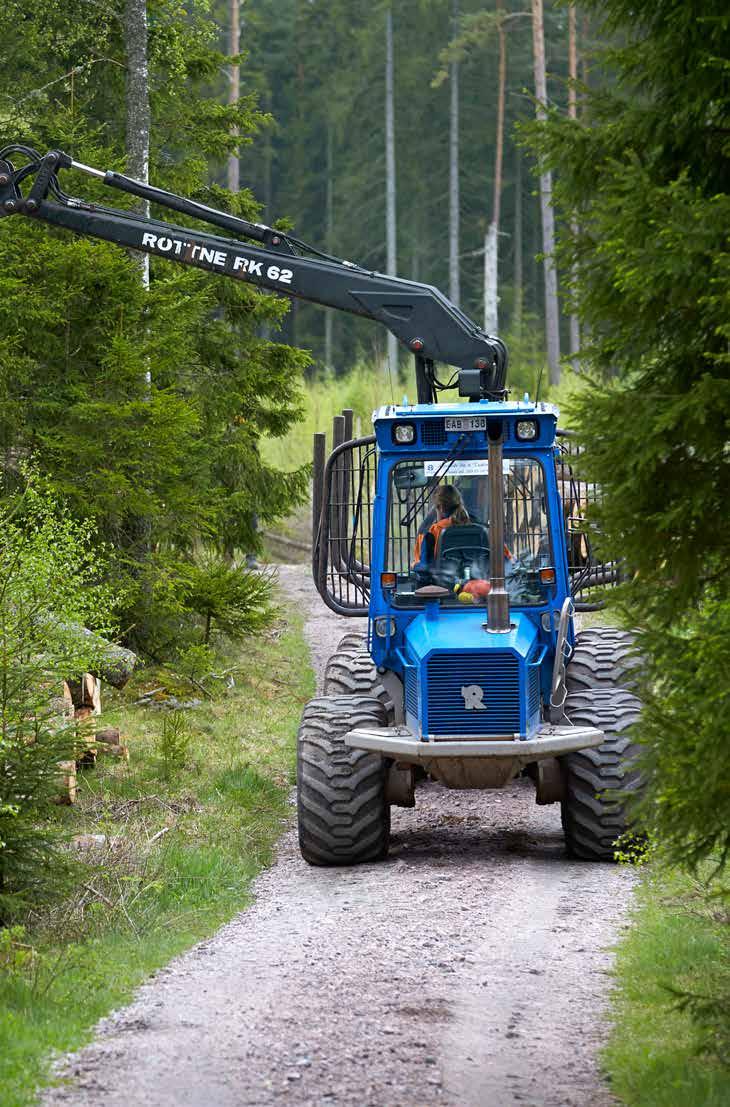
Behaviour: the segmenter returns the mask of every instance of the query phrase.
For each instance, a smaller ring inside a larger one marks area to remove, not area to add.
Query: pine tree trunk
[[[459,307],[460,301],[460,255],[459,164],[459,63],[455,61],[450,64],[450,92],[449,171],[449,295],[452,302]],[[459,0],[452,0],[452,32],[454,36],[458,33]]]
[[[392,6],[386,8],[386,54],[385,77],[385,123],[386,165],[386,272],[391,275],[396,275],[397,262],[396,249],[396,177],[394,115],[394,71]],[[387,365],[393,373],[397,373],[398,365],[398,342],[395,336],[389,333],[387,344]]]
[[[581,77],[583,85],[588,87],[589,81],[589,66],[587,45],[589,41],[590,31],[590,18],[588,14],[584,12],[582,24],[582,32],[583,50],[581,58]],[[582,111],[586,111],[586,101],[584,100]]]
[[[328,119],[326,141],[326,210],[325,214],[326,224],[326,251],[332,254],[334,247],[334,217],[333,144],[333,123]],[[325,308],[325,365],[327,369],[333,368],[333,340],[334,310]]]
[[[151,112],[149,93],[147,0],[125,0],[124,23],[124,36],[127,65],[126,100],[126,167],[128,175],[146,183],[149,178]],[[130,541],[127,552],[139,566],[148,558],[152,543],[152,521],[150,516],[136,516],[129,524]],[[149,254],[131,252],[139,267],[143,289],[148,290],[150,281]],[[144,372],[143,384],[146,399],[150,401],[152,389],[152,374],[148,359]],[[150,208],[148,201],[140,200],[135,209],[149,218]],[[150,594],[148,577],[143,577],[142,591],[149,600]]]
[[[489,225],[484,244],[484,329],[487,334],[496,335],[498,328],[498,226],[493,220]]]
[[[568,12],[569,46],[569,69],[568,112],[569,118],[576,121],[577,115],[577,106],[575,82],[577,78],[577,54],[576,13],[575,4],[570,4]],[[579,368],[577,356],[580,345],[580,329],[578,315],[572,310],[570,317],[570,354],[574,370]],[[571,232],[574,242],[577,238],[579,229],[577,221],[574,216],[571,220]],[[574,262],[571,268],[571,284],[574,291],[577,281],[577,266]]]
[[[540,251],[541,228],[540,219],[540,204],[539,197],[530,189],[530,203],[528,209],[529,219],[528,219],[530,243],[529,248],[530,269],[529,280],[529,312],[537,317],[540,313],[540,290],[541,282],[538,258]]]
[[[515,145],[515,178],[514,191],[515,201],[514,224],[514,265],[513,269],[514,301],[512,328],[517,338],[521,338],[522,332],[524,297],[523,252],[523,206],[522,183],[522,158],[520,148]]]
[[[499,229],[500,223],[503,166],[505,91],[506,79],[506,34],[501,18],[498,27],[499,52],[497,112],[494,180],[492,210],[492,219],[485,238],[484,255],[484,329],[489,334],[496,334],[498,330]],[[497,12],[500,17],[503,10],[502,1],[498,0]]]
[[[151,119],[149,96],[148,47],[148,32],[146,0],[125,0],[124,33],[127,65],[126,102],[126,168],[128,175],[146,183],[149,178],[149,156]],[[149,288],[149,255],[136,253],[144,287]],[[149,216],[149,202],[140,201],[136,209],[145,216]]]
[[[552,204],[552,174],[548,171],[540,175],[540,200],[542,231],[542,246],[544,261],[545,317],[547,353],[551,384],[556,385],[560,382],[560,348],[557,285],[557,274],[554,257],[555,245],[554,216]],[[546,84],[543,6],[542,0],[532,0],[533,59],[537,118],[542,121],[546,118],[547,95]]]
[[[228,52],[230,56],[237,56],[240,50],[240,23],[239,0],[229,0],[229,21]],[[227,187],[231,192],[238,193],[240,186],[240,166],[238,150],[229,156],[227,167]],[[240,68],[238,64],[231,64],[229,74],[228,105],[234,105],[238,103],[240,92]],[[238,137],[238,129],[234,127],[232,133]]]

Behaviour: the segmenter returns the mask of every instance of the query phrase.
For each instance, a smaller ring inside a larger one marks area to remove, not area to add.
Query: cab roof
[[[402,404],[393,404],[385,405],[373,412],[373,422],[409,418],[435,419],[456,416],[521,417],[538,418],[551,418],[556,421],[560,411],[555,405],[534,401],[527,398],[520,401],[497,402],[486,400],[471,402],[466,399],[457,403],[425,404],[409,404],[406,399]]]
[[[498,419],[502,427],[504,450],[530,451],[553,448],[557,427],[558,409],[552,405],[534,402],[526,398],[521,401],[509,402],[481,401],[444,404],[387,405],[374,413],[373,418],[376,439],[381,452],[404,456],[415,453],[450,450],[484,452],[488,445],[488,428],[490,421]]]

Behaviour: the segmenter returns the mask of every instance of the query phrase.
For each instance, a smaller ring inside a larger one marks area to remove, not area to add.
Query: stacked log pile
[[[123,742],[118,728],[99,726],[95,721],[101,714],[101,685],[102,679],[116,688],[123,688],[130,677],[136,662],[136,656],[129,651],[110,644],[107,663],[99,674],[85,673],[78,677],[64,682],[61,695],[57,697],[53,705],[61,727],[75,724],[77,741],[76,760],[59,762],[57,803],[73,804],[76,798],[77,770],[81,768],[93,768],[99,755],[108,755],[129,761],[129,747]]]

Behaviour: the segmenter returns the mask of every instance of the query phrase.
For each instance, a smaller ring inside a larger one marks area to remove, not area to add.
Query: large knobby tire
[[[378,700],[362,696],[322,696],[311,701],[304,710],[298,736],[297,765],[297,788],[299,841],[302,857],[312,865],[347,865],[384,859],[388,850],[390,827],[390,809],[386,799],[386,761],[379,753],[346,747],[343,735],[359,726],[380,727],[387,725],[385,709]]]
[[[637,766],[638,749],[628,732],[638,718],[641,706],[639,701],[626,687],[600,688],[569,694],[566,703],[566,714],[574,725],[594,726],[604,732],[605,740],[599,747],[585,749],[566,755],[560,759],[564,775],[564,796],[561,807],[566,846],[571,855],[581,859],[597,861],[614,861],[616,842],[630,829],[632,800],[641,789],[641,778]]]
[[[636,670],[640,665],[640,659],[634,649],[634,634],[618,628],[597,626],[580,632],[566,670],[566,686],[569,694],[594,688],[610,689],[617,686],[630,687]]]
[[[366,648],[362,648],[358,650],[340,651],[331,656],[326,666],[323,689],[325,695],[330,696],[359,695],[376,699],[384,705],[389,722],[393,714],[393,705],[392,698],[385,687]]]
[[[367,634],[357,631],[348,631],[342,638],[337,646],[336,653],[347,652],[359,652],[367,649]]]

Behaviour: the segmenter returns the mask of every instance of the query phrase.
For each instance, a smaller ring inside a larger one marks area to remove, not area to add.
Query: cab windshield
[[[445,457],[403,461],[394,466],[391,476],[390,512],[385,571],[394,575],[393,601],[401,606],[420,605],[425,597],[417,592],[426,585],[439,585],[449,590],[441,599],[441,604],[485,604],[490,572],[488,459],[449,459]],[[539,605],[547,601],[553,586],[550,575],[539,571],[553,567],[542,465],[533,458],[512,457],[503,459],[505,552],[505,583],[512,605]]]

